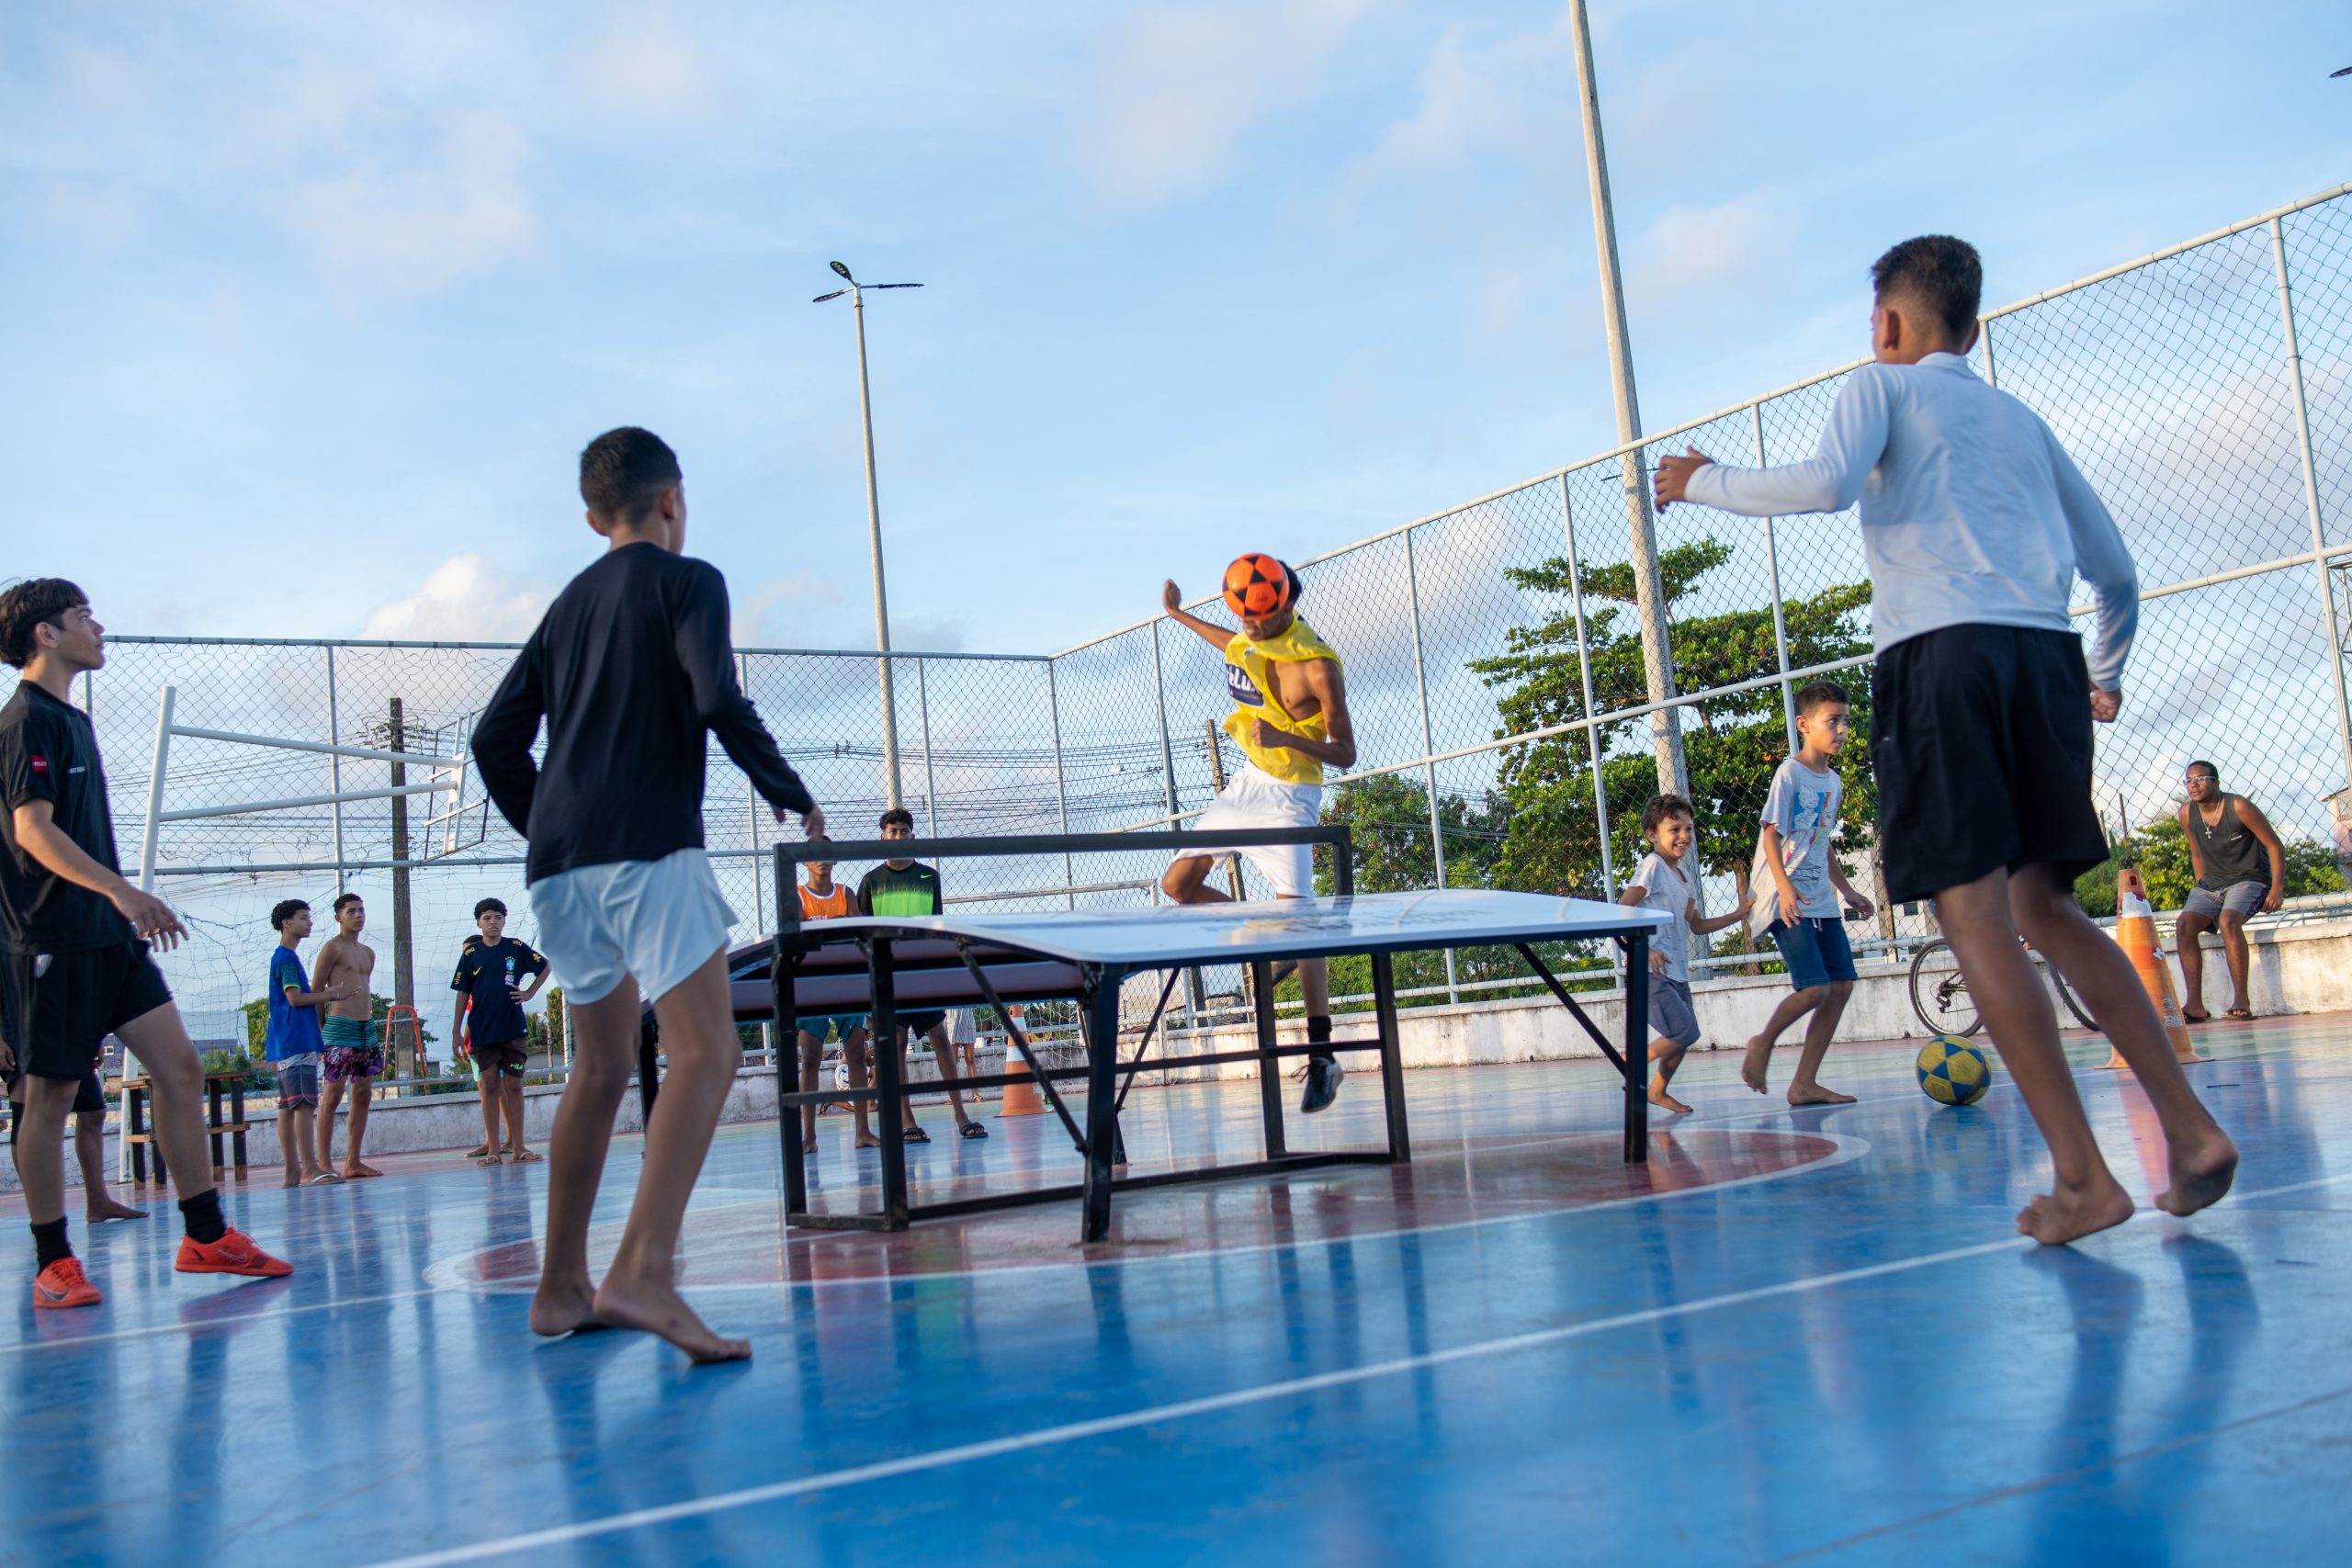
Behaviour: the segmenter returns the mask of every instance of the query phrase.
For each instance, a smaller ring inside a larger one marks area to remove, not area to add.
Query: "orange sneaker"
[[[56,1261],[40,1270],[33,1285],[33,1302],[37,1308],[78,1308],[98,1305],[103,1299],[100,1292],[88,1281],[79,1258],[69,1257]]]
[[[217,1242],[206,1246],[184,1235],[175,1266],[176,1271],[193,1273],[221,1273],[266,1278],[285,1277],[292,1272],[292,1266],[264,1252],[251,1238],[231,1226]]]

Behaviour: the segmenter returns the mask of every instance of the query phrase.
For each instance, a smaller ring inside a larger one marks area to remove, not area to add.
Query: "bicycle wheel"
[[[1910,993],[1915,1013],[1930,1034],[1973,1037],[1982,1028],[1982,1020],[1945,941],[1938,937],[1923,944],[1915,954],[1909,972]]]
[[[2097,1031],[2099,1027],[2072,991],[2057,970],[2043,960],[2037,964],[2046,975],[2065,1011],[2085,1030]]]

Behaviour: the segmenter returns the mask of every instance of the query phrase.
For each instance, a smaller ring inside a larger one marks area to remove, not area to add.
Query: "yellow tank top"
[[[1317,741],[1329,739],[1325,717],[1321,713],[1304,720],[1294,719],[1279,704],[1269,671],[1270,663],[1329,659],[1337,666],[1340,661],[1337,652],[1322,641],[1302,618],[1295,617],[1283,633],[1261,644],[1238,630],[1226,647],[1226,674],[1228,693],[1237,705],[1222,725],[1258,769],[1283,783],[1320,784],[1324,768],[1318,761],[1295,750],[1261,748],[1255,743],[1253,720],[1263,719],[1274,728]]]

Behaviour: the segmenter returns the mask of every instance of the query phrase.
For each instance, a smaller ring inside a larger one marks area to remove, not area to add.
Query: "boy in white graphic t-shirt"
[[[1854,987],[1856,971],[1842,919],[1872,915],[1874,904],[1849,886],[1833,851],[1844,789],[1833,763],[1848,735],[1849,708],[1844,689],[1825,680],[1802,687],[1796,697],[1799,750],[1776,770],[1764,808],[1750,884],[1755,898],[1754,930],[1773,940],[1786,965],[1793,991],[1775,1008],[1763,1031],[1747,1042],[1742,1080],[1759,1094],[1767,1091],[1769,1060],[1780,1035],[1799,1018],[1811,1013],[1799,1062],[1786,1095],[1791,1105],[1852,1103],[1852,1098],[1826,1089],[1817,1080],[1821,1063]]]
[[[1702,1037],[1689,987],[1690,939],[1736,924],[1753,906],[1753,896],[1724,915],[1708,918],[1697,915],[1697,868],[1688,863],[1695,839],[1695,812],[1683,796],[1660,794],[1645,807],[1641,829],[1652,847],[1621,894],[1620,904],[1647,908],[1668,915],[1669,924],[1657,932],[1648,953],[1648,1016],[1654,1035],[1647,1055],[1654,1067],[1648,1092],[1650,1102],[1674,1113],[1688,1113],[1692,1108],[1671,1095],[1667,1088],[1687,1052]]]

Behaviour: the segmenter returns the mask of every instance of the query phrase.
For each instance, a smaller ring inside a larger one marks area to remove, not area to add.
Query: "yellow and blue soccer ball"
[[[1968,1105],[1982,1098],[1991,1085],[1992,1069],[1983,1051],[1962,1039],[1944,1034],[1930,1040],[1917,1055],[1916,1069],[1920,1087],[1933,1100],[1946,1106]]]

